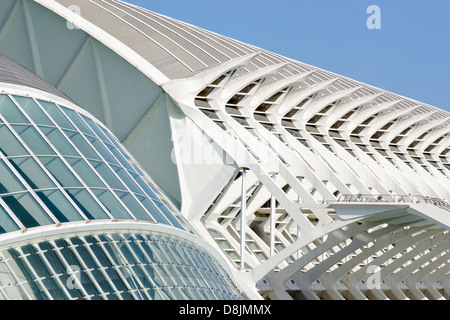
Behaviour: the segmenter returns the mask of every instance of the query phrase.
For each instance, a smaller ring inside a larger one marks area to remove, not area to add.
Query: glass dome
[[[103,220],[123,220],[146,221],[168,225],[185,230],[182,219],[159,190],[109,131],[85,112],[61,104],[25,96],[1,94],[0,99],[0,186],[0,233],[3,233],[47,225],[80,221]]]

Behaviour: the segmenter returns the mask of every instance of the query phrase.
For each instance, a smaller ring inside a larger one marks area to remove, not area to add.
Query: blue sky
[[[450,111],[450,0],[276,0],[231,0],[223,1],[189,0],[124,0],[145,8],[212,31],[271,51],[285,56],[380,88],[413,99]],[[366,12],[369,5],[377,5],[380,9],[381,29],[370,30],[365,23],[371,15]]]

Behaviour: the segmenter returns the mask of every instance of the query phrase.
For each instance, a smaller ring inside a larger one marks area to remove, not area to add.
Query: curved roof
[[[66,95],[44,80],[29,70],[10,59],[1,54],[0,55],[0,83],[4,83],[29,87],[47,92],[65,99],[70,100]]]
[[[311,71],[315,71],[306,82],[310,86],[327,80],[336,79],[328,90],[332,93],[355,87],[361,87],[364,95],[374,94],[383,92],[385,98],[390,101],[405,98],[333,73],[282,56],[268,51],[215,33],[187,23],[180,21],[119,0],[91,0],[77,2],[80,16],[121,42],[147,61],[170,80],[190,77],[195,74],[233,59],[257,53],[260,54],[241,70],[240,74],[250,72],[264,67],[282,64],[287,64],[273,75],[273,80],[278,80]],[[424,112],[431,111],[439,111],[443,117],[447,117],[448,113],[431,106],[410,99],[406,99],[410,103],[423,106]],[[75,3],[71,0],[54,0],[67,8],[71,8]]]

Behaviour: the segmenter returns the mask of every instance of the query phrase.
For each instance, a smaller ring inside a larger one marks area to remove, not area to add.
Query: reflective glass
[[[39,159],[59,183],[64,187],[81,187],[82,185],[81,183],[63,162],[60,158],[56,157],[39,157]]]
[[[135,182],[131,178],[128,174],[126,170],[120,167],[115,166],[111,165],[111,167],[116,173],[123,182],[132,192],[141,193],[142,193],[142,191]]]
[[[6,123],[0,123],[0,151],[8,158],[9,164],[0,159],[0,193],[7,205],[26,227],[45,225],[54,222],[50,216],[54,217],[61,223],[83,220],[83,215],[88,219],[117,219],[154,221],[182,228],[166,204],[162,202],[163,196],[154,186],[143,177],[143,173],[114,136],[99,123],[75,110],[47,101],[17,95],[9,96],[0,94],[0,121],[4,118]],[[5,215],[0,222],[0,232],[17,228]],[[31,194],[29,188],[33,189],[35,193]],[[31,155],[26,151],[31,149]],[[21,176],[20,180],[15,173]]]
[[[79,156],[78,152],[77,152],[58,129],[54,127],[40,127],[40,129],[46,136],[52,144],[54,147],[61,155],[66,156]]]
[[[88,143],[85,139],[83,135],[77,132],[67,130],[63,130],[64,132],[80,152],[84,157],[92,159],[101,160],[99,156],[94,150]]]
[[[10,159],[11,163],[28,184],[34,189],[52,188],[56,187],[55,185],[47,175],[32,157],[20,157]]]
[[[93,120],[83,115],[81,115],[81,116],[84,120],[95,133],[100,139],[106,142],[109,142],[108,138],[104,135],[103,130],[102,132],[96,124],[95,124]]]
[[[88,165],[86,161],[80,158],[73,158],[65,157],[66,160],[72,167],[86,184],[88,187],[99,188],[105,188],[106,186],[105,185],[100,179],[97,175]]]
[[[11,210],[20,220],[26,228],[30,228],[40,226],[48,225],[54,223],[48,216],[43,209],[29,193],[25,193],[23,194],[19,194],[8,196],[1,197]]]
[[[13,97],[21,107],[28,116],[37,124],[53,126],[54,125],[53,123],[45,114],[32,98],[26,97],[17,96],[13,96]]]
[[[179,222],[167,208],[164,204],[158,201],[154,200],[155,205],[161,210],[163,214],[171,223],[174,226],[181,229],[183,228]]]
[[[110,151],[120,163],[122,166],[129,170],[133,170],[132,166],[130,164],[125,158],[124,156],[117,148],[110,144],[106,144],[106,145]]]
[[[4,94],[0,94],[0,114],[10,123],[29,123],[28,119],[26,118],[22,112],[21,112],[10,98],[10,97]]]
[[[159,200],[159,199],[149,186],[145,182],[142,177],[132,172],[130,172],[130,174],[133,178],[139,185],[150,198],[157,200]]]
[[[168,220],[158,209],[149,198],[137,195],[136,194],[137,199],[138,199],[157,222],[164,224],[170,224]]]
[[[119,165],[119,164],[114,158],[110,152],[103,144],[99,139],[86,135],[86,139],[90,142],[93,147],[101,156],[105,161],[114,164]]]
[[[71,119],[74,124],[81,132],[86,133],[91,135],[95,135],[94,134],[90,128],[85,124],[78,114],[78,113],[71,109],[61,106],[61,110]]]
[[[109,219],[108,215],[102,209],[89,193],[84,189],[65,189],[71,198],[82,211],[87,218],[91,220],[102,219]]]
[[[109,190],[103,190],[93,189],[94,193],[97,197],[108,210],[114,218],[119,219],[132,219],[132,218],[128,213],[124,207],[114,196]]]
[[[13,220],[6,211],[5,209],[0,206],[0,234],[19,230],[19,228]]]
[[[42,201],[57,219],[61,223],[73,221],[79,221],[83,220],[82,216],[80,215],[69,201],[63,194],[60,190],[52,190],[48,191],[35,192]]]
[[[70,122],[67,118],[58,107],[53,103],[41,100],[38,100],[39,103],[46,111],[59,127],[64,128],[75,130],[77,130],[75,128]]]
[[[0,125],[0,134],[1,140],[0,149],[5,156],[10,156],[27,155],[29,154],[18,139],[16,137],[10,130],[6,125]]]
[[[105,163],[97,161],[90,161],[90,162],[92,166],[100,175],[104,180],[112,189],[125,190],[126,190],[125,186],[122,184]]]
[[[127,192],[115,191],[116,194],[119,198],[138,220],[149,221],[156,221],[150,217],[145,211],[141,205],[135,200],[131,194]]]
[[[29,125],[12,125],[13,129],[17,132],[27,145],[33,152],[34,154],[39,155],[54,155],[56,154],[50,146],[33,126]]]
[[[2,194],[20,191],[24,190],[25,188],[16,176],[7,165],[3,160],[0,160],[0,194]]]

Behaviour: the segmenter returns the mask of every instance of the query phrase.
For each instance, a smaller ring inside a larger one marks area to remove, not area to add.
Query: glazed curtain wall
[[[81,235],[33,243],[0,250],[0,299],[62,300],[77,299],[133,300],[188,299],[202,300],[241,299],[241,295],[219,264],[207,253],[191,242],[172,236],[159,234],[155,232],[124,233],[118,232],[102,232],[97,234]]]
[[[156,186],[150,181],[113,136],[98,123],[89,117],[66,106],[28,97],[0,94],[0,234],[40,226],[70,222],[94,220],[134,220],[156,222],[184,229],[181,219],[169,204]]]

